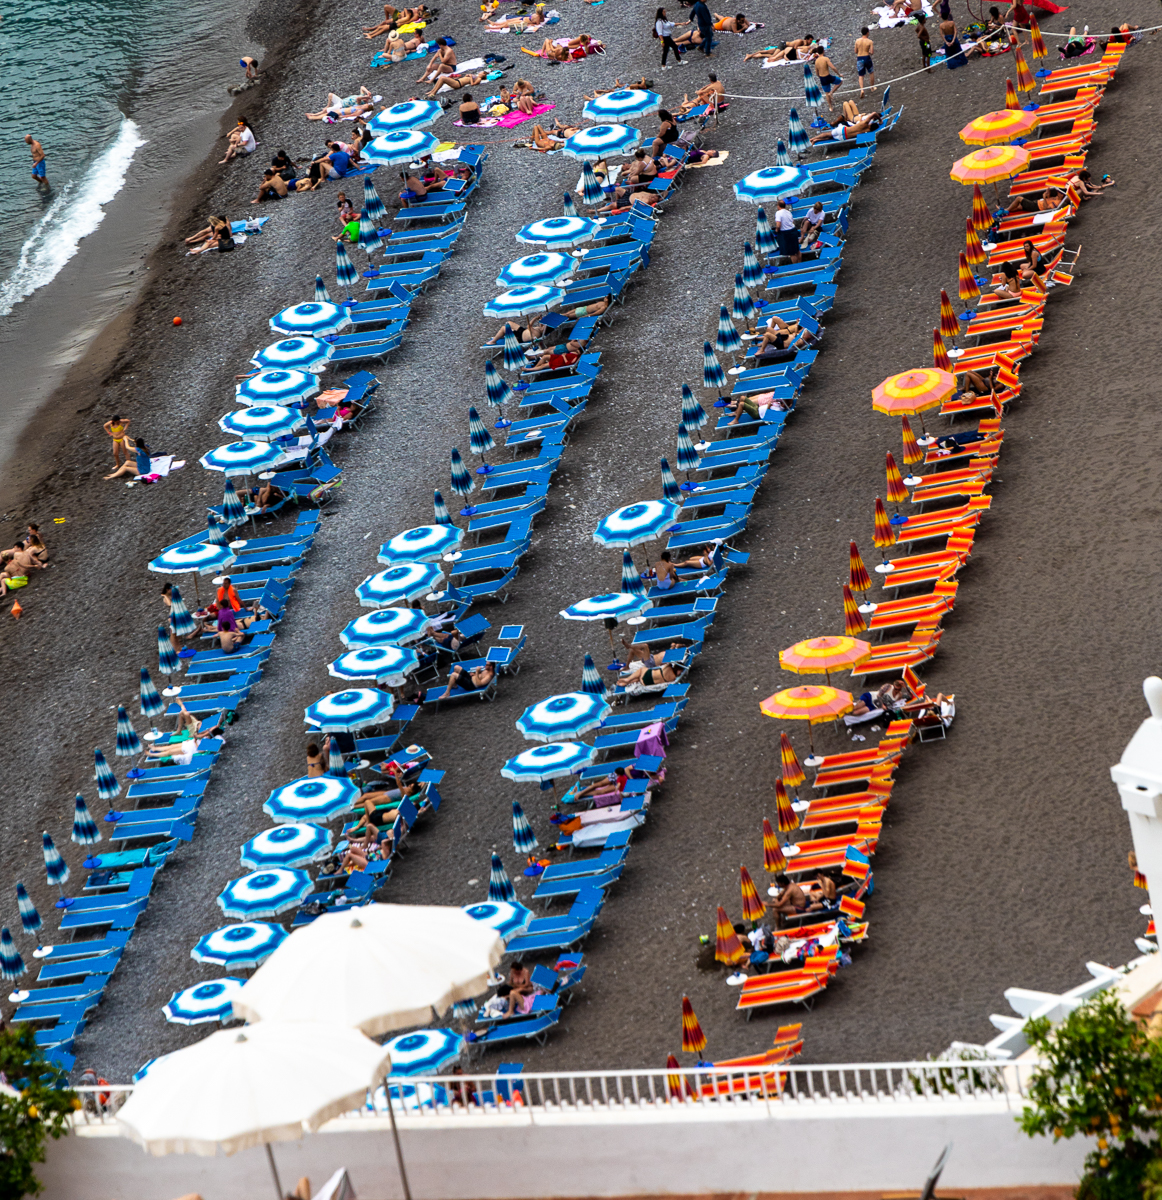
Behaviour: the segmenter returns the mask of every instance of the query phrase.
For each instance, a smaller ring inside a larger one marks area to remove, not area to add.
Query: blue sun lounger
[[[851,188],[842,191],[822,192],[803,198],[790,206],[792,217],[799,223],[813,209],[814,203],[818,201],[823,203],[824,207],[825,218],[838,212],[849,205],[851,200]]]
[[[79,1001],[62,1001],[55,1003],[21,1004],[10,1019],[11,1023],[18,1023],[54,1020],[75,1028],[77,1033],[86,1023],[85,1016],[99,1004],[102,994],[100,992]]]
[[[602,890],[619,879],[624,869],[624,863],[597,874],[588,874],[581,876],[563,878],[539,883],[533,894],[533,900],[543,900],[547,908],[557,898],[574,896],[586,889]]]
[[[597,856],[584,859],[571,859],[567,861],[555,863],[547,867],[539,879],[539,883],[554,883],[560,880],[579,878],[583,876],[598,876],[624,865],[626,858],[626,849],[618,849],[601,853]]]
[[[533,995],[528,1013],[517,1012],[511,1016],[490,1016],[483,1005],[479,1008],[475,1020],[475,1024],[493,1028],[508,1028],[526,1018],[535,1018],[560,1010],[560,997],[551,993]],[[478,1037],[485,1036],[479,1033]]]
[[[145,897],[123,906],[76,913],[67,910],[58,927],[63,931],[109,926],[113,929],[132,929],[141,913],[146,909],[148,901]]]
[[[413,204],[406,208],[400,210],[393,216],[393,224],[409,224],[422,220],[432,220],[444,222],[445,218],[454,217],[465,211],[466,205],[462,200],[448,203]]]
[[[560,1020],[561,1014],[559,1010],[550,1013],[517,1021],[508,1021],[499,1023],[483,1034],[475,1036],[469,1044],[470,1048],[484,1048],[519,1041],[534,1040],[543,1045],[547,1039],[548,1033]]]
[[[127,931],[109,931],[102,938],[63,943],[46,947],[48,952],[41,961],[45,963],[71,959],[95,957],[114,949],[124,948],[131,934]]]

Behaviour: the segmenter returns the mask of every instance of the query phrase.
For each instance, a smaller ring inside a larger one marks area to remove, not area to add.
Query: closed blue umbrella
[[[225,522],[231,525],[243,524],[246,520],[246,513],[244,504],[238,496],[232,479],[228,475],[224,487],[222,509],[222,517]]]
[[[569,692],[548,697],[526,708],[516,722],[516,728],[527,740],[536,741],[577,738],[590,730],[598,727],[612,710],[603,698],[581,692]]]
[[[252,873],[232,881],[217,898],[218,905],[227,916],[245,919],[275,916],[300,904],[313,888],[312,880],[305,871],[285,868],[275,868]]]
[[[256,967],[268,957],[289,936],[286,930],[276,924],[261,922],[247,922],[242,924],[226,926],[200,938],[191,952],[191,957],[198,961],[231,968],[238,967],[243,968]]]
[[[491,856],[491,863],[488,894],[488,900],[496,902],[511,902],[515,900],[515,891],[504,867],[498,855],[494,852]]]
[[[501,319],[548,311],[561,303],[565,295],[563,289],[546,285],[532,284],[512,288],[484,305],[483,314]]]
[[[272,344],[255,353],[250,362],[257,367],[308,370],[315,368],[321,369],[334,353],[334,348],[330,343],[306,336],[295,336]]]
[[[406,131],[424,129],[433,124],[442,116],[444,111],[438,102],[427,100],[410,100],[382,110],[370,119],[367,124],[373,135],[383,135],[399,131]]]
[[[735,196],[741,200],[756,204],[764,204],[797,192],[809,182],[809,177],[806,171],[797,168],[774,166],[753,172],[734,184]]]
[[[734,320],[743,322],[748,325],[753,321],[755,311],[753,302],[744,284],[740,274],[736,274],[732,298],[732,316]]]
[[[427,615],[420,609],[388,607],[364,614],[351,622],[340,633],[341,640],[348,648],[358,648],[391,645],[406,645],[424,638],[430,629]]]
[[[788,142],[791,153],[800,157],[810,149],[810,140],[796,108],[792,107],[789,111],[788,120]]]
[[[193,573],[198,574],[213,574],[234,561],[236,555],[227,547],[215,546],[200,542],[168,549],[147,564],[147,569],[156,573],[173,574]]]
[[[594,748],[582,742],[553,742],[529,748],[506,761],[501,771],[502,777],[521,782],[543,782],[577,773],[592,763],[595,755]]]
[[[526,286],[551,285],[572,274],[577,264],[572,257],[554,251],[527,255],[514,261],[501,270],[496,280],[498,286],[506,288],[518,288]]]
[[[391,694],[374,688],[353,688],[323,696],[305,709],[305,722],[322,732],[353,732],[384,721],[390,717],[394,707],[394,700]]]
[[[779,167],[791,167],[794,165],[790,154],[783,140],[779,139],[776,145],[775,165]]]
[[[179,673],[180,669],[180,662],[171,642],[168,632],[164,626],[157,626],[157,639],[159,662],[159,673],[169,676]]]
[[[677,455],[676,459],[679,470],[689,473],[697,469],[699,460],[697,452],[688,432],[685,421],[679,423],[677,434]]]
[[[348,681],[365,681],[372,680],[389,687],[402,686],[410,674],[419,668],[419,657],[415,651],[395,646],[379,646],[349,650],[328,665],[329,675]],[[336,744],[333,740],[331,748],[336,749]]]
[[[370,176],[366,174],[363,181],[364,195],[363,211],[372,222],[383,222],[387,217],[387,210],[374,185]]]
[[[432,1075],[459,1058],[465,1042],[461,1036],[446,1028],[426,1028],[396,1037],[384,1044],[384,1048],[391,1057],[391,1076],[409,1076]]]
[[[474,483],[470,475],[464,466],[458,448],[453,448],[451,452],[451,487],[454,493],[463,496],[471,494],[474,489]]]
[[[26,973],[27,968],[7,927],[1,927],[0,932],[0,977],[13,982]]]
[[[818,80],[810,63],[804,63],[803,70],[805,101],[808,107],[821,108],[824,103],[824,96]]]
[[[264,831],[244,843],[240,850],[241,865],[252,870],[274,867],[294,868],[310,864],[324,856],[330,848],[332,840],[330,831],[315,823],[284,823]]]
[[[688,385],[682,384],[682,402],[681,419],[687,430],[692,429],[698,430],[709,418]],[[685,469],[679,463],[679,469]]]
[[[759,288],[763,281],[763,272],[757,257],[750,243],[746,242],[744,246],[742,269],[742,280],[747,289]]]
[[[621,578],[621,589],[622,593],[640,596],[644,596],[648,590],[634,562],[632,554],[628,548],[623,551]]]
[[[434,562],[457,547],[463,539],[463,530],[450,524],[429,525],[412,528],[394,536],[379,548],[378,561],[391,565],[403,562]]]
[[[174,993],[162,1010],[166,1020],[172,1023],[191,1025],[233,1019],[233,1002],[241,991],[245,981],[228,977],[194,985]]]
[[[725,375],[713,352],[708,341],[704,346],[704,359],[703,382],[704,388],[720,390],[727,385]]]
[[[57,850],[51,837],[47,832],[42,832],[42,852],[46,868],[47,878],[50,885],[57,885],[61,896],[56,903],[55,908],[68,908],[74,902],[63,895],[63,883],[69,880],[69,868]]]
[[[358,799],[360,792],[357,786],[346,778],[324,777],[304,777],[274,789],[263,806],[263,810],[277,823],[308,822],[327,822],[348,811]]]
[[[512,801],[513,840],[514,851],[518,854],[528,855],[538,847],[538,842],[527,818],[518,802]]]
[[[738,351],[743,344],[732,322],[730,314],[725,305],[721,305],[720,308],[715,347],[718,352],[732,354]]]
[[[598,544],[611,547],[626,548],[656,539],[680,520],[680,507],[668,501],[652,500],[624,506],[605,516],[598,524],[592,536]]]
[[[119,795],[121,788],[101,749],[97,747],[94,751],[95,767],[95,777],[99,798],[107,801],[115,798]]]
[[[285,458],[283,450],[264,441],[242,440],[212,449],[198,460],[204,469],[223,472],[229,476],[250,475],[270,468],[280,463]]]
[[[125,708],[119,705],[117,711],[116,736],[116,744],[115,753],[117,757],[131,757],[141,754],[143,750],[141,742],[131,723]]]
[[[491,450],[495,449],[495,444],[489,432],[482,421],[475,407],[469,407],[469,424],[470,452],[474,455],[481,457]]]
[[[74,816],[71,839],[75,843],[82,845],[95,844],[101,840],[101,834],[89,811],[82,795],[77,792],[74,803]]]
[[[223,522],[219,521],[218,517],[211,511],[207,517],[207,532],[205,540],[207,544],[223,546],[227,546],[229,541],[227,534],[229,527]]]
[[[608,593],[586,598],[560,611],[559,615],[568,620],[591,621],[598,620],[620,622],[637,615],[653,607],[653,602],[644,595],[624,592]]]
[[[342,241],[337,241],[336,246],[336,275],[337,283],[340,289],[349,291],[355,287],[358,281],[358,274]]]
[[[360,215],[359,222],[358,244],[363,251],[370,256],[374,251],[382,248],[380,240],[380,232],[364,210]]]
[[[439,141],[433,136],[415,129],[404,129],[387,133],[376,137],[361,150],[361,156],[368,162],[379,165],[389,165],[407,162],[433,153],[439,147]]]
[[[504,335],[502,362],[505,369],[514,372],[522,370],[527,364],[526,352],[522,347],[518,333],[509,324]]]
[[[321,275],[317,275],[315,281],[313,298],[317,302],[330,302],[330,297]]]
[[[411,562],[397,565],[368,577],[356,588],[356,595],[362,607],[374,608],[395,606],[429,594],[445,579],[443,574],[434,564]]]
[[[143,717],[152,719],[164,713],[166,705],[152,681],[147,669],[143,667],[140,670],[139,694],[140,710]]]
[[[186,637],[193,633],[196,627],[190,612],[181,595],[178,585],[174,584],[171,589],[170,596],[170,622],[173,633],[178,637]]]
[[[592,162],[611,156],[631,154],[643,139],[640,130],[623,124],[601,124],[582,129],[565,140],[562,149],[567,157]]]
[[[433,494],[434,502],[434,519],[436,524],[450,524],[451,520],[449,512],[441,493],[438,489],[435,489]]]
[[[765,256],[772,254],[777,250],[777,240],[764,208],[760,206],[757,210],[756,218],[755,247],[758,252]]]
[[[583,665],[581,688],[583,692],[601,696],[605,696],[606,690],[605,684],[597,669],[590,654],[586,652]]]
[[[563,196],[563,215],[567,218],[575,217],[579,215],[571,193],[566,191]]]
[[[236,398],[241,405],[284,405],[313,395],[319,391],[319,377],[311,371],[275,368],[260,371],[236,386]]]
[[[591,207],[597,207],[605,203],[605,193],[590,163],[585,161],[582,167],[581,179],[582,199],[585,205]]]
[[[593,121],[621,121],[655,112],[661,107],[661,96],[655,92],[643,89],[619,89],[596,97],[585,104],[583,110],[584,117]]]
[[[501,407],[513,398],[514,394],[508,383],[498,372],[492,360],[486,360],[485,367],[485,376],[486,396],[489,404],[495,407]]]
[[[660,467],[663,495],[663,499],[675,503],[680,503],[682,499],[677,482],[666,458],[662,457],[660,461]]]
[[[302,413],[280,405],[255,405],[236,412],[228,413],[219,420],[219,428],[238,438],[254,441],[271,442],[290,434],[302,426],[306,419]]]
[[[343,754],[336,739],[330,738],[328,748],[328,763],[327,774],[332,777],[339,778],[346,778],[348,774]]]
[[[25,887],[22,882],[17,882],[16,891],[19,913],[24,932],[30,935],[35,933],[42,928],[42,920]]]
[[[524,226],[517,232],[516,237],[518,241],[534,244],[542,244],[551,249],[574,246],[592,240],[600,226],[594,221],[578,216],[562,216],[535,221]]]
[[[277,334],[318,337],[335,333],[351,325],[351,319],[345,307],[329,302],[312,301],[285,308],[269,320],[269,327]]]

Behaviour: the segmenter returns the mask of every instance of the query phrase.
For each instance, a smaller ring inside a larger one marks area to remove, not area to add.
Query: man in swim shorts
[[[33,163],[31,174],[37,184],[38,188],[42,186],[47,187],[48,183],[46,172],[46,156],[41,143],[30,134],[26,134],[24,140],[30,147]]]
[[[829,110],[834,111],[834,107],[830,92],[841,85],[842,80],[829,57],[825,54],[820,54],[815,58],[814,68],[820,85],[826,97]]]
[[[865,75],[868,76],[867,85],[874,88],[875,84],[875,75],[873,58],[874,44],[869,35],[869,27],[861,27],[861,36],[855,40],[854,46],[860,87],[860,98],[864,95]]]

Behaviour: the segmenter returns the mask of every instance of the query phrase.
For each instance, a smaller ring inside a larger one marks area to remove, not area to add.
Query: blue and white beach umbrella
[[[325,695],[305,709],[305,722],[323,732],[353,732],[389,719],[394,707],[394,699],[390,693],[373,688],[355,688]]]
[[[730,314],[725,305],[721,304],[715,344],[715,349],[720,353],[732,354],[738,351],[743,344],[733,324]]]
[[[174,635],[178,637],[187,637],[195,631],[195,624],[189,610],[182,597],[178,585],[174,584],[171,589],[170,598],[170,622]]]
[[[513,330],[512,326],[508,324],[504,335],[502,359],[503,365],[506,370],[515,372],[521,370],[526,366],[528,361],[517,332]]]
[[[681,513],[679,506],[671,502],[660,500],[638,502],[624,506],[602,518],[592,535],[594,541],[601,545],[620,548],[628,548],[657,539],[679,521]]]
[[[647,599],[644,594],[620,592],[597,595],[586,598],[560,611],[559,615],[565,619],[583,621],[612,620],[620,623],[653,607],[653,601]]]
[[[442,524],[446,525],[451,523],[450,515],[445,502],[439,489],[435,489],[433,493],[433,503],[434,519],[436,524]]]
[[[222,517],[224,521],[232,526],[242,524],[246,521],[246,515],[245,506],[238,495],[231,478],[227,476],[223,492]]]
[[[699,462],[698,455],[693,442],[689,435],[685,421],[679,421],[677,433],[677,466],[680,471],[689,472],[696,470]]]
[[[527,818],[518,802],[512,801],[513,842],[514,850],[517,854],[529,854],[538,847],[538,842]]]
[[[156,573],[173,574],[193,573],[205,575],[215,573],[235,560],[235,555],[228,547],[214,546],[202,542],[170,548],[148,563],[148,569]]]
[[[789,111],[788,118],[788,142],[791,153],[800,157],[809,151],[811,147],[810,139],[796,108],[792,107]]]
[[[794,165],[790,154],[783,140],[779,139],[776,144],[775,165],[779,167],[791,167]]]
[[[394,1038],[384,1044],[384,1049],[390,1055],[392,1076],[417,1076],[434,1074],[447,1065],[459,1059],[465,1040],[453,1031],[445,1028],[428,1028],[411,1032]]]
[[[756,218],[755,247],[759,253],[765,256],[774,253],[777,249],[777,240],[764,208],[760,206],[757,210]]]
[[[397,534],[379,548],[378,561],[391,565],[403,562],[434,562],[453,550],[462,542],[464,534],[462,529],[452,524],[432,525],[412,528]]]
[[[327,775],[337,778],[346,778],[348,774],[343,753],[339,746],[337,739],[331,738],[328,741],[328,762]]]
[[[703,384],[704,388],[717,390],[726,386],[726,377],[708,341],[704,345],[704,357]]]
[[[230,476],[249,475],[271,468],[285,459],[284,451],[264,441],[240,440],[212,450],[200,458],[200,464],[207,470],[221,471]]]
[[[336,277],[338,286],[344,290],[351,290],[357,285],[359,277],[343,242],[339,241],[336,245]]]
[[[322,369],[335,351],[330,343],[306,336],[287,338],[272,344],[255,353],[249,362],[261,368],[276,368],[305,370]]]
[[[753,302],[744,284],[740,274],[736,274],[732,298],[732,316],[734,320],[743,322],[748,325],[753,321],[755,311]]]
[[[758,170],[748,175],[734,185],[735,196],[741,200],[756,204],[763,204],[774,201],[782,197],[796,193],[810,181],[806,171],[797,168],[775,166]]]
[[[19,913],[24,932],[29,935],[36,933],[42,926],[42,920],[25,887],[22,882],[17,882],[16,891]]]
[[[141,742],[131,723],[124,706],[119,705],[117,709],[116,738],[116,744],[115,753],[117,757],[131,757],[141,754],[143,749]]]
[[[494,851],[491,856],[491,862],[488,895],[488,900],[495,902],[511,902],[515,900],[515,891],[501,860]]]
[[[264,831],[244,843],[240,850],[240,858],[242,866],[255,870],[271,867],[298,867],[307,865],[326,855],[331,845],[331,832],[315,823],[285,823]]]
[[[225,926],[200,938],[191,952],[191,957],[198,961],[231,968],[245,968],[258,966],[289,936],[286,930],[275,924],[263,922],[247,922],[241,924]]]
[[[230,527],[223,522],[211,511],[207,516],[207,531],[205,539],[206,543],[212,545],[227,546],[230,540],[227,535]]]
[[[661,106],[661,96],[653,91],[641,89],[621,89],[598,96],[583,106],[583,117],[592,121],[622,121],[656,112]]]
[[[166,707],[165,703],[154,685],[147,669],[143,666],[140,670],[139,693],[140,712],[143,717],[152,719],[163,714]]]
[[[512,288],[542,284],[550,285],[570,275],[577,266],[576,260],[569,256],[554,251],[527,255],[507,265],[499,274],[496,281],[499,287]]]
[[[61,887],[69,878],[69,868],[56,848],[52,838],[48,832],[42,832],[42,851],[49,884]]]
[[[504,378],[498,372],[492,360],[486,360],[485,367],[485,378],[486,394],[489,404],[496,407],[501,407],[514,398],[512,389]]]
[[[368,121],[367,126],[373,135],[386,135],[394,132],[424,129],[435,123],[442,116],[444,111],[438,102],[427,100],[410,100],[382,110]]]
[[[364,211],[360,213],[359,222],[358,244],[363,251],[369,255],[378,249],[382,249],[380,232],[368,214]]]
[[[344,645],[350,648],[358,648],[399,645],[404,646],[422,639],[429,631],[428,617],[422,610],[409,608],[391,607],[364,614],[349,623],[339,634]]]
[[[327,822],[352,808],[359,796],[359,788],[347,779],[328,776],[315,777],[303,777],[273,790],[262,808],[276,823],[309,822]]]
[[[445,580],[442,571],[431,563],[408,562],[403,563],[367,577],[355,590],[361,606],[375,608],[398,605],[431,593]]]
[[[433,136],[416,129],[399,129],[376,137],[362,149],[361,156],[368,162],[379,165],[389,165],[407,162],[433,153],[439,147],[439,140]]]
[[[298,905],[311,892],[313,885],[311,878],[305,871],[286,868],[275,868],[252,873],[232,881],[217,898],[218,905],[227,916],[245,919],[275,916]]]
[[[395,646],[381,646],[349,650],[328,665],[328,674],[346,681],[374,681],[389,687],[402,686],[408,675],[419,669],[419,657],[415,651]]]
[[[648,590],[644,581],[634,562],[630,549],[623,549],[621,577],[621,592],[644,597]],[[586,655],[587,662],[590,657]]]
[[[567,138],[562,148],[567,157],[592,162],[611,156],[631,154],[643,139],[640,130],[623,124],[600,124],[583,129]]]
[[[370,175],[365,175],[363,182],[364,195],[363,212],[371,220],[378,223],[386,220],[388,215],[387,210],[375,187]]]
[[[527,749],[507,760],[501,770],[502,777],[521,782],[543,782],[577,773],[593,763],[595,749],[584,742],[553,742]]]
[[[675,503],[681,503],[682,497],[676,480],[666,458],[662,457],[660,461],[660,469],[663,495],[663,499]]]
[[[706,412],[696,399],[691,389],[687,384],[682,384],[682,398],[681,419],[686,428],[699,429],[708,419]],[[723,307],[720,311],[720,318],[725,311]],[[731,331],[738,337],[731,324]],[[682,467],[679,462],[679,470],[686,469]]]
[[[563,216],[567,218],[572,218],[579,215],[572,194],[566,191],[563,195]]]
[[[473,480],[464,465],[458,448],[453,448],[451,452],[451,487],[454,493],[463,496],[471,494],[475,486]]]
[[[80,845],[88,845],[98,843],[101,839],[101,834],[88,809],[82,794],[76,793],[74,804],[74,816],[71,837],[72,841]]]
[[[317,275],[315,281],[313,299],[317,302],[330,302],[330,297],[321,275]]]
[[[606,690],[605,684],[593,661],[590,654],[586,652],[583,665],[581,687],[581,691],[587,693],[604,697]]]
[[[552,696],[527,707],[515,723],[518,730],[527,740],[548,742],[560,738],[565,739],[576,738],[600,725],[612,710],[602,697],[582,692],[571,692]]]
[[[742,279],[745,286],[749,289],[759,288],[763,281],[763,270],[750,243],[746,241],[744,248],[742,267]]]
[[[325,303],[313,301],[292,306],[283,310],[270,319],[269,326],[275,333],[302,336],[318,336],[336,333],[352,324],[350,316],[344,307],[330,302]]]
[[[488,902],[464,906],[463,911],[472,918],[496,931],[505,942],[528,926],[532,918],[532,912],[524,906],[514,902]]]
[[[564,300],[565,292],[560,288],[536,284],[515,287],[490,301],[484,306],[483,313],[500,319],[547,311],[559,305]]]
[[[17,949],[9,929],[5,926],[0,929],[0,977],[13,982],[26,973],[27,967]]]
[[[290,434],[306,423],[303,413],[278,405],[255,405],[247,408],[227,414],[219,420],[219,427],[225,432],[241,439],[270,442]]]
[[[164,675],[171,676],[179,673],[181,668],[180,661],[174,649],[168,632],[165,627],[158,625],[157,630],[157,640],[159,664],[159,673]]]
[[[817,108],[822,107],[824,103],[824,96],[817,77],[810,63],[804,63],[803,70],[805,99],[807,106]]]
[[[245,981],[228,977],[193,985],[173,994],[162,1010],[168,1022],[186,1025],[192,1025],[217,1021],[227,1021],[233,1019],[233,1002],[241,990]]]
[[[269,369],[261,371],[236,386],[236,398],[242,405],[283,405],[312,396],[319,391],[319,381],[316,373],[300,370]]]
[[[470,451],[473,455],[482,457],[496,447],[491,435],[481,419],[475,407],[469,407],[469,427]]]
[[[118,782],[101,749],[96,747],[94,751],[95,768],[94,777],[97,785],[98,797],[106,801],[114,799],[120,794],[121,786]]]
[[[516,233],[517,241],[533,244],[542,244],[551,249],[579,245],[592,239],[600,227],[596,222],[579,216],[562,216],[535,221],[524,226]]]
[[[581,179],[582,199],[584,204],[589,207],[596,207],[602,205],[605,201],[605,193],[589,161],[584,161],[582,168]]]

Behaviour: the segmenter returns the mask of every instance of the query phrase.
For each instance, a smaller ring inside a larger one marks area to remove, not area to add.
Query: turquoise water
[[[98,229],[109,201],[121,190],[132,167],[163,171],[175,166],[167,137],[191,111],[229,103],[223,87],[242,76],[236,60],[249,48],[235,45],[240,5],[217,0],[26,0],[6,10],[0,28],[0,60],[6,68],[0,79],[0,169],[7,184],[0,193],[0,319],[56,276],[84,239]],[[47,154],[48,189],[38,189],[31,177],[31,156],[23,138],[28,132],[41,141]]]

